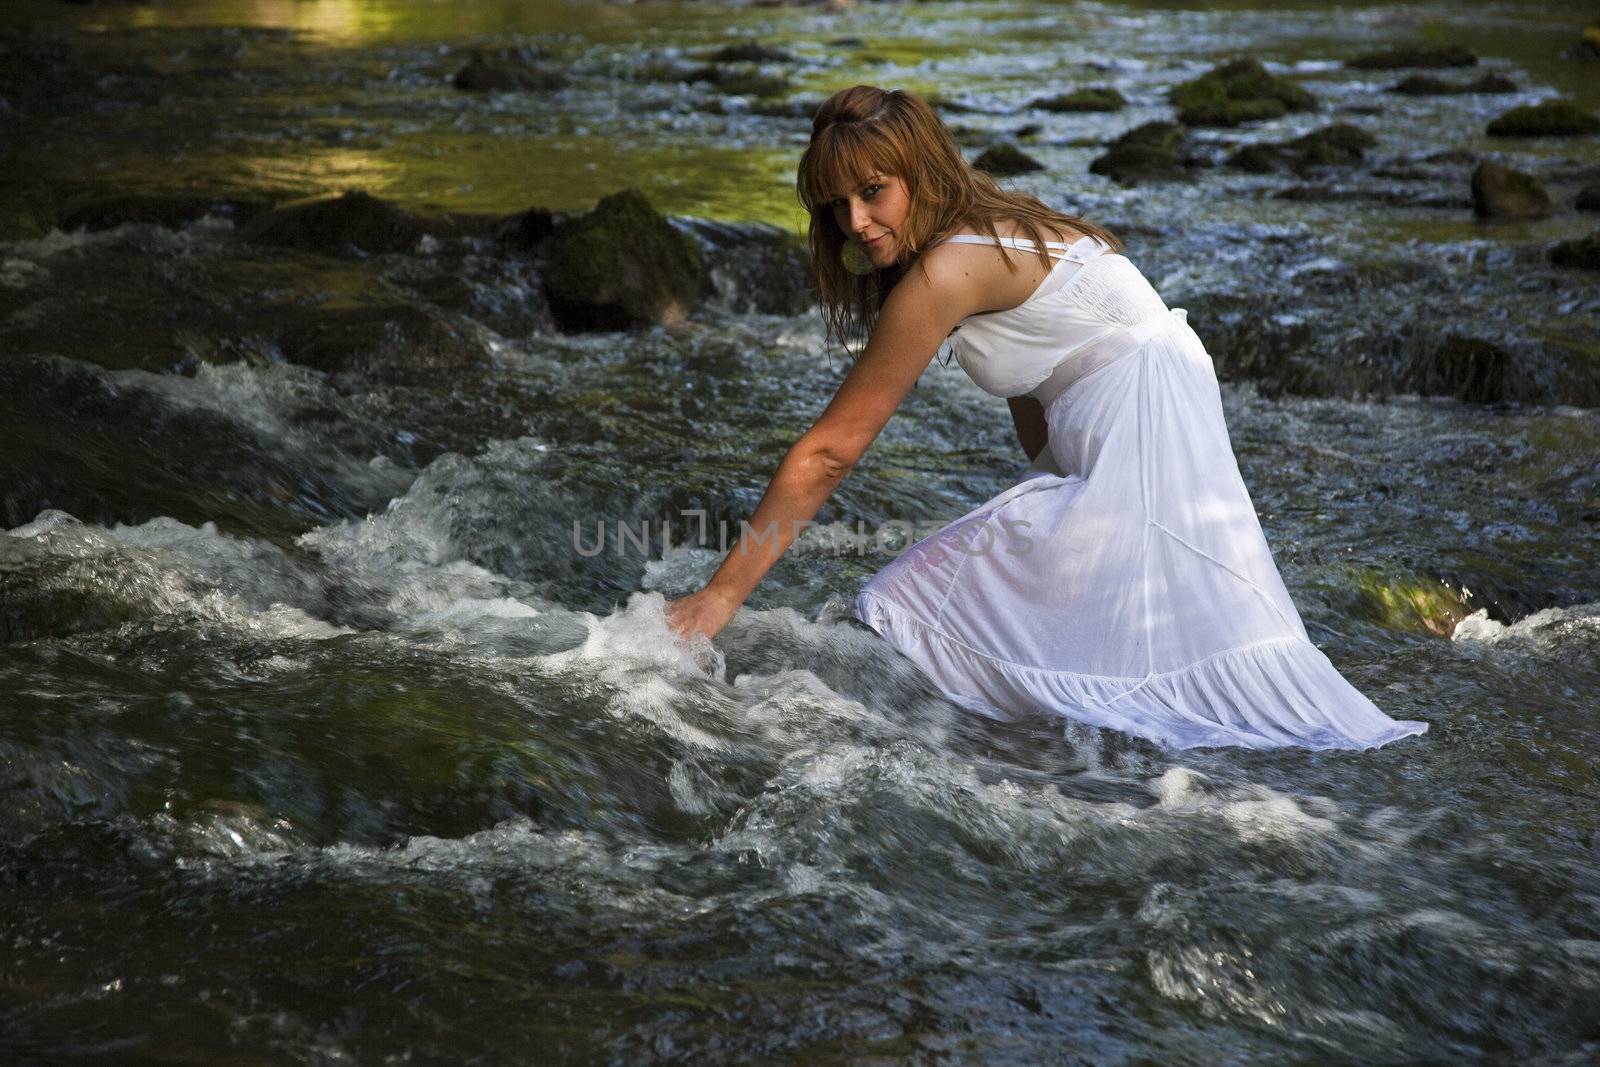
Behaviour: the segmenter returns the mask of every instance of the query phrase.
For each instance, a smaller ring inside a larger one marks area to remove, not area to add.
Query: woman
[[[786,454],[742,537],[704,589],[669,605],[668,620],[679,634],[715,636],[872,442],[946,339],[977,385],[1008,400],[1021,444],[1033,463],[1023,481],[900,555],[865,585],[856,602],[857,615],[926,671],[953,701],[989,715],[1053,713],[1177,746],[1366,748],[1426,730],[1426,723],[1393,721],[1346,682],[1310,641],[1273,563],[1230,448],[1211,360],[1179,310],[1169,310],[1103,229],[1001,188],[966,164],[948,131],[928,106],[909,93],[859,86],[836,93],[819,108],[797,178],[829,333],[868,342],[821,417]]]

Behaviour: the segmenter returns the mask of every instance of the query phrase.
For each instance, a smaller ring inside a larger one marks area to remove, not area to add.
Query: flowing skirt
[[[1172,748],[1203,746],[1368,748],[1427,730],[1426,723],[1392,720],[1345,680],[1309,639],[1273,561],[1232,451],[1211,359],[1177,311],[1139,344],[1070,384],[1046,409],[1050,444],[1024,480],[901,554],[865,584],[856,601],[856,615],[921,667],[953,701],[998,719],[1049,712],[1139,736]]]

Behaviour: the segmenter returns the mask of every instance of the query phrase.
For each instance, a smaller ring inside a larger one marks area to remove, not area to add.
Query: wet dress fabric
[[[1030,298],[1016,308],[965,318],[951,340],[956,359],[981,389],[1001,397],[1034,396],[1044,405],[1049,442],[1019,483],[906,550],[864,585],[855,603],[856,615],[923,669],[953,701],[999,719],[1051,713],[1177,748],[1203,746],[1367,748],[1427,730],[1426,723],[1391,719],[1352,686],[1311,642],[1273,561],[1229,443],[1213,363],[1180,309],[1169,309],[1130,261],[1087,236],[1071,245],[1051,243],[1055,266]],[[1001,237],[1005,245],[1036,256],[1032,243]],[[994,244],[995,238],[959,234],[951,241]]]

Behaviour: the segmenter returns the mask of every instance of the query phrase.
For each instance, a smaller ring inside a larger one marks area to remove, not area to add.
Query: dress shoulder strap
[[[1097,254],[1104,246],[1094,237],[1086,235],[1074,242],[1044,242],[1055,258],[1068,258],[1082,263]],[[976,234],[953,234],[939,243],[954,243],[996,245],[1022,251],[1037,251],[1037,245],[1030,240],[1013,237],[994,237]]]

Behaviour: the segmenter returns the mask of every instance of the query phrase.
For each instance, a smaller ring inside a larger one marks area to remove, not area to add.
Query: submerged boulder
[[[972,166],[995,177],[1008,177],[1043,170],[1045,166],[1010,142],[1001,142],[988,147],[973,160]]]
[[[1365,54],[1346,61],[1346,66],[1354,69],[1381,70],[1411,68],[1450,68],[1474,66],[1479,58],[1467,48],[1460,46],[1427,47],[1419,46]]]
[[[1390,92],[1408,95],[1419,95],[1505,94],[1517,91],[1517,86],[1511,79],[1494,72],[1487,72],[1471,82],[1454,82],[1428,75],[1416,74],[1407,76],[1390,88]]]
[[[1492,136],[1575,136],[1600,132],[1600,119],[1567,101],[1548,101],[1540,104],[1513,108],[1489,123],[1485,131]]]
[[[1472,173],[1471,186],[1474,214],[1484,218],[1521,219],[1545,217],[1550,211],[1550,200],[1542,185],[1532,176],[1497,163],[1485,161],[1479,164]]]
[[[682,321],[698,301],[704,287],[703,260],[697,243],[677,230],[653,208],[640,190],[629,188],[601,199],[589,213],[558,223],[548,241],[545,292],[558,325],[565,330],[614,329]]]
[[[709,56],[710,61],[719,63],[732,62],[754,63],[769,62],[795,62],[795,57],[784,49],[751,41],[726,46]]]
[[[679,80],[690,83],[709,83],[720,95],[769,97],[782,95],[792,89],[789,80],[785,76],[764,74],[757,67],[750,65],[727,66],[716,64],[710,64],[686,72],[680,76]]]
[[[1105,153],[1094,160],[1089,167],[1091,173],[1109,177],[1123,185],[1133,185],[1140,182],[1180,180],[1188,176],[1187,164],[1179,156],[1188,132],[1181,124],[1156,120],[1134,128],[1112,142]]]
[[[1030,106],[1042,110],[1059,113],[1088,112],[1110,112],[1122,109],[1127,103],[1126,99],[1117,89],[1110,87],[1092,87],[1077,90],[1066,94],[1035,99]]]
[[[1447,395],[1473,403],[1494,403],[1506,399],[1506,376],[1512,360],[1505,349],[1485,340],[1452,334],[1445,337],[1432,349],[1414,360],[1406,376],[1410,386],[1423,395]]]
[[[1254,144],[1245,146],[1229,157],[1227,165],[1255,173],[1266,173],[1286,169],[1298,174],[1318,167],[1354,165],[1363,159],[1364,151],[1377,143],[1374,136],[1361,128],[1347,123],[1336,123],[1292,140],[1273,144]]]
[[[459,89],[478,92],[510,92],[521,91],[552,92],[566,87],[570,83],[565,76],[557,72],[530,65],[517,58],[475,52],[468,61],[452,78],[452,84]]]
[[[251,199],[186,195],[152,195],[131,194],[70,201],[60,209],[57,225],[64,231],[102,231],[126,224],[149,224],[175,229],[209,216],[229,219],[237,224],[245,224],[271,207],[269,201]]]
[[[1278,117],[1291,111],[1313,110],[1317,104],[1312,94],[1293,80],[1269,74],[1258,60],[1246,58],[1223,63],[1199,78],[1174,86],[1169,95],[1171,102],[1179,108],[1178,122],[1192,126],[1235,126],[1248,122]]]
[[[764,223],[733,223],[697,218],[673,218],[672,224],[695,240],[700,246],[710,288],[709,301],[720,307],[737,313],[801,314],[814,304],[809,251],[792,233]]]
[[[254,244],[292,248],[332,255],[401,253],[414,251],[425,236],[446,237],[455,235],[455,226],[447,219],[436,219],[415,215],[359,190],[339,195],[323,195],[290,202],[257,217],[240,231],[240,237]]]
[[[1561,267],[1600,271],[1600,229],[1584,238],[1562,242],[1554,246],[1549,253],[1549,258],[1552,264]]]

